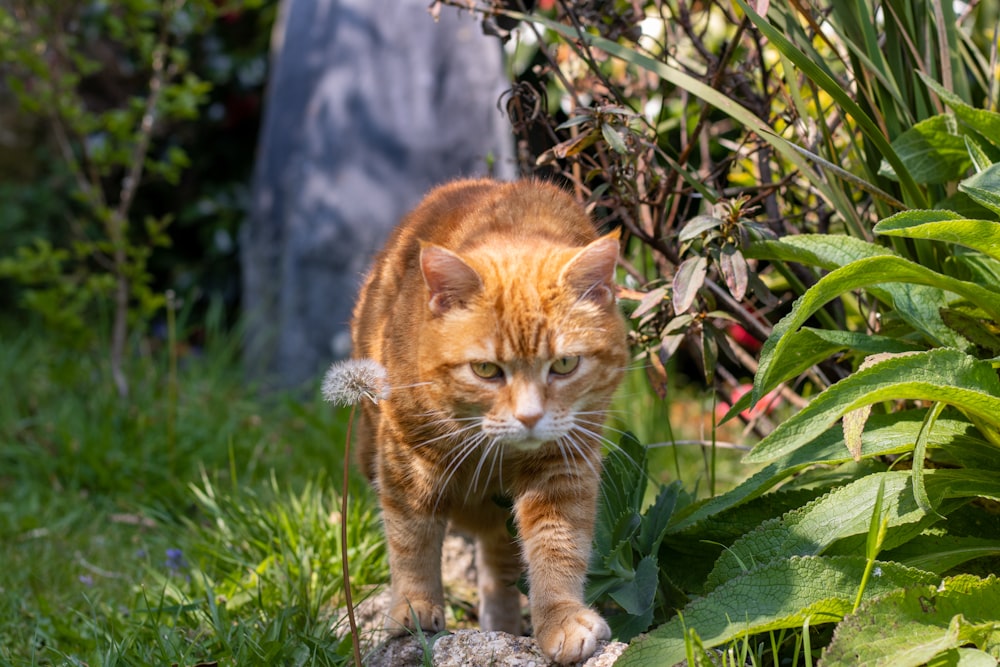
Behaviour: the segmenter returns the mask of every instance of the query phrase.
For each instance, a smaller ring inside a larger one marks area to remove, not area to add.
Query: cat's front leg
[[[383,519],[387,541],[390,571],[391,601],[385,629],[395,635],[405,634],[418,626],[424,631],[435,633],[445,629],[443,589],[441,575],[441,554],[446,525],[442,518],[426,517],[416,514],[398,497],[388,498],[382,493]]]
[[[550,485],[546,488],[537,487],[522,495],[515,504],[515,512],[528,566],[531,610],[535,638],[543,652],[554,661],[561,663],[579,662],[596,652],[598,641],[610,639],[610,629],[602,617],[584,603],[583,596],[593,530],[597,485],[597,480],[574,479],[573,488]]]

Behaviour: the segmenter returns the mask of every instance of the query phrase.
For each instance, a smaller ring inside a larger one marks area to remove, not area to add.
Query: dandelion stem
[[[348,533],[347,529],[348,507],[348,492],[350,457],[350,453],[353,425],[357,407],[356,403],[352,405],[348,421],[343,464],[343,480],[341,498],[341,523],[340,530],[342,575],[354,657],[356,667],[363,667],[362,659],[351,590],[348,550]]]

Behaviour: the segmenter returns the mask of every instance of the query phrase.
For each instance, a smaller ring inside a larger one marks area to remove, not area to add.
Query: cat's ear
[[[457,255],[441,247],[428,244],[421,248],[420,262],[422,274],[430,295],[428,305],[433,314],[441,315],[454,307],[461,307],[482,288],[483,284],[479,274]]]
[[[615,269],[619,253],[619,230],[615,231],[592,242],[577,253],[564,268],[560,278],[561,283],[573,290],[582,298],[603,305],[608,305],[614,301],[614,284]]]

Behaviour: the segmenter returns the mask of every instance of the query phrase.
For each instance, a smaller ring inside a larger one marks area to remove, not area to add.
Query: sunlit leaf
[[[708,264],[706,258],[702,256],[697,256],[686,259],[679,265],[672,281],[673,291],[673,305],[675,313],[684,313],[691,307],[706,278]]]

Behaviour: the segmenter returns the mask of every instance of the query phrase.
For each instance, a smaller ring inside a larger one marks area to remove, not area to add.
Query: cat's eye
[[[567,375],[573,372],[579,366],[580,360],[580,356],[569,356],[556,359],[551,365],[550,370],[557,375]]]
[[[503,371],[497,364],[490,362],[473,362],[471,365],[472,370],[478,377],[489,380],[500,379],[503,375]]]

